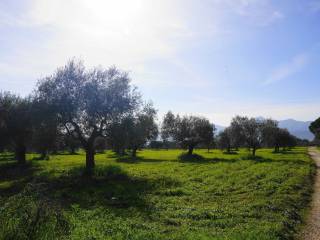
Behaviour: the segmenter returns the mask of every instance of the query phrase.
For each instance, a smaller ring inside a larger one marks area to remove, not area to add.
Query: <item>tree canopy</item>
[[[213,139],[214,129],[214,125],[209,122],[209,120],[203,117],[193,116],[186,116],[180,117],[179,115],[175,116],[169,111],[165,116],[162,123],[162,132],[163,130],[162,136],[165,136],[167,138],[171,137],[175,141],[179,142],[181,146],[188,149],[188,153],[190,156],[193,152],[193,150],[199,143],[207,143],[209,139]]]
[[[37,93],[37,97],[48,104],[54,106],[60,126],[71,136],[79,141],[86,152],[86,166],[88,171],[95,166],[94,157],[95,152],[94,145],[95,139],[100,136],[107,136],[108,127],[113,121],[126,115],[135,110],[141,104],[141,97],[134,87],[130,86],[130,79],[127,73],[119,70],[113,67],[106,69],[99,67],[87,70],[81,61],[70,60],[64,67],[58,68],[54,74],[39,81]]]

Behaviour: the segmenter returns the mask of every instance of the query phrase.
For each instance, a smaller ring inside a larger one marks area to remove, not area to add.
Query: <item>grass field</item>
[[[289,152],[276,154],[267,149],[259,150],[255,159],[248,157],[247,150],[242,150],[237,154],[223,154],[218,149],[209,153],[205,150],[199,150],[195,152],[203,157],[196,160],[178,160],[182,150],[157,151],[146,150],[139,153],[136,161],[124,158],[119,158],[111,152],[96,155],[96,169],[92,179],[83,175],[84,155],[52,155],[49,160],[35,160],[37,155],[28,155],[29,165],[23,168],[16,166],[8,154],[2,154],[0,161],[0,239],[154,239],[239,239],[254,240],[291,239],[298,228],[309,202],[315,170],[313,163],[306,154],[306,148],[296,148]]]

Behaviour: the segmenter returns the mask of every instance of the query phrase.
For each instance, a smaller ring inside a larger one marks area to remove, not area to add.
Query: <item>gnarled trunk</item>
[[[93,171],[94,165],[95,167],[95,162],[94,158],[95,152],[93,146],[90,146],[86,148],[86,170],[90,172],[92,169]]]
[[[190,145],[188,148],[188,155],[192,155],[193,153],[194,146]]]
[[[252,150],[252,155],[255,156],[256,154],[256,147],[253,147]]]

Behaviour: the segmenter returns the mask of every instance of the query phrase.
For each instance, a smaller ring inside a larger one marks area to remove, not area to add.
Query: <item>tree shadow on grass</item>
[[[202,156],[198,154],[191,154],[183,153],[179,155],[178,160],[181,162],[190,162],[194,163],[195,161],[195,163],[208,162],[208,160],[207,160]]]
[[[311,164],[307,161],[306,161],[299,159],[275,159],[267,158],[260,156],[246,155],[248,156],[244,156],[239,159],[240,161],[243,160],[250,160],[255,162],[256,163],[284,163],[289,164],[289,163],[293,164],[302,165],[309,165]]]
[[[120,156],[116,158],[116,162],[123,163],[129,163],[133,164],[142,163],[154,163],[169,162],[169,160],[154,159],[142,157],[140,156],[133,157],[129,155],[123,155],[125,156]]]
[[[67,236],[70,228],[69,220],[64,218],[64,211],[93,210],[102,211],[104,209],[118,217],[122,218],[135,217],[140,214],[146,218],[150,216],[155,210],[152,204],[148,200],[148,194],[160,190],[181,186],[180,182],[168,176],[164,176],[154,179],[130,176],[121,167],[114,165],[103,167],[96,167],[91,176],[86,174],[85,168],[74,168],[59,176],[49,175],[45,173],[38,175],[19,192],[8,199],[5,209],[6,216],[0,220],[6,223],[14,222],[15,229],[8,229],[10,234],[14,236],[16,230],[20,233],[30,233],[32,229],[36,230],[39,236],[49,228],[49,234],[53,235],[62,234],[62,236]],[[40,236],[33,239],[42,239]],[[30,220],[39,219],[35,222]],[[14,214],[13,219],[11,218],[12,214]]]
[[[72,153],[70,152],[58,152],[51,155],[58,155],[56,156],[63,155],[61,156],[68,155],[66,156],[71,155],[69,156],[77,155],[81,155],[81,153],[77,152]]]
[[[32,181],[34,174],[37,169],[31,162],[27,162],[27,163],[23,165],[19,164],[16,162],[10,162],[0,165],[0,183],[7,182],[8,182],[8,185],[0,188],[0,192],[1,196],[8,196],[16,193],[22,190],[28,182]]]
[[[229,151],[223,151],[223,154],[230,155],[238,155],[238,152],[237,151],[233,151],[227,152]]]
[[[103,207],[121,214],[127,214],[126,209],[135,209],[142,213],[149,215],[154,207],[145,199],[147,194],[162,187],[175,186],[179,184],[175,179],[165,178],[151,180],[144,178],[130,176],[118,166],[111,165],[104,167],[96,167],[92,176],[86,175],[84,168],[75,168],[67,172],[63,175],[55,178],[43,176],[34,180],[45,185],[46,191],[45,195],[49,196],[56,201],[60,201],[62,206],[67,209],[71,208],[74,204],[84,209],[90,209],[98,207]]]
[[[281,155],[292,155],[301,153],[302,152],[291,150],[281,150],[277,152],[273,151],[272,153],[274,154]]]

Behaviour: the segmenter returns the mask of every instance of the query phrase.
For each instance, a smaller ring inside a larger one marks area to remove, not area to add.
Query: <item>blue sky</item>
[[[262,0],[70,0],[0,0],[0,89],[13,91],[23,95],[30,93],[38,79],[48,75],[72,57],[82,58],[88,66],[101,65],[106,67],[114,65],[130,72],[134,84],[138,86],[146,99],[151,99],[161,115],[168,110],[183,114],[195,114],[205,116],[217,124],[227,125],[235,114],[271,117],[279,120],[289,118],[301,120],[312,120],[320,115],[320,0],[284,0],[280,1]]]

